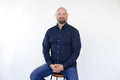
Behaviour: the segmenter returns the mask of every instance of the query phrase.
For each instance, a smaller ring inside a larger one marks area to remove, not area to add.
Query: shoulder
[[[56,27],[54,26],[52,26],[52,27],[48,29],[46,33],[50,33],[54,31]]]

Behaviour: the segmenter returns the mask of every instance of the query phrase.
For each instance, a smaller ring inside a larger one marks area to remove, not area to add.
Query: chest
[[[53,31],[49,36],[49,40],[51,44],[61,43],[64,44],[70,44],[72,40],[72,33],[70,31],[64,30],[56,30],[58,31]]]

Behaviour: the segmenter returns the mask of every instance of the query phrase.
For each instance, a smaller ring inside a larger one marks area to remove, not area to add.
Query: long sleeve
[[[76,61],[80,53],[81,45],[80,36],[78,31],[76,30],[75,30],[72,37],[72,54],[71,55],[63,65],[65,69],[66,68],[74,64],[75,62],[76,64]]]
[[[43,53],[45,60],[46,61],[48,65],[52,64],[52,62],[50,58],[50,52],[49,54],[51,46],[51,45],[49,41],[48,33],[46,32],[43,42]]]

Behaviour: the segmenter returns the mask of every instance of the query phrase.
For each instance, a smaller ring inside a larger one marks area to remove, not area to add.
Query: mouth
[[[59,19],[66,19],[64,17],[60,17]]]

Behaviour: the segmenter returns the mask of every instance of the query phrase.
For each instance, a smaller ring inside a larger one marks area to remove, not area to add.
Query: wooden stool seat
[[[59,77],[64,79],[65,80],[64,74],[63,76],[61,73],[54,73],[51,75],[51,79],[49,80],[52,80],[52,77],[56,77],[56,80],[58,80]]]
[[[52,74],[52,76],[57,77],[65,77],[60,73],[56,73]]]

